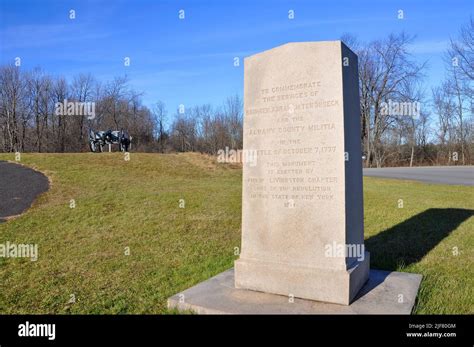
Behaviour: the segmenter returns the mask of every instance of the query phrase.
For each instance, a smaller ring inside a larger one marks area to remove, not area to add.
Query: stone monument
[[[322,42],[290,43],[245,59],[244,120],[244,151],[257,151],[257,165],[243,164],[242,240],[241,257],[235,263],[235,287],[348,305],[369,277],[369,255],[364,252],[362,166],[357,56],[340,41]]]
[[[181,303],[176,295],[168,300],[168,306],[194,310],[200,313],[410,313],[421,279],[420,275],[405,274],[369,271],[369,254],[364,248],[362,164],[357,56],[341,41],[291,43],[245,58],[244,87],[244,153],[251,153],[254,160],[243,163],[242,240],[240,257],[235,262],[235,271],[230,270],[181,293]],[[401,290],[408,298],[407,305],[396,306],[396,297]],[[346,309],[340,308],[352,303],[363,286],[364,299]],[[301,299],[298,305],[288,306],[287,302],[296,299]],[[373,306],[374,301],[380,302],[378,307]],[[379,288],[385,283],[388,288]]]

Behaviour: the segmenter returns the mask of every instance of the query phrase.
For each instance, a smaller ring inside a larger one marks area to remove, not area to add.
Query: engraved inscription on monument
[[[330,116],[331,109],[339,106],[339,99],[326,100],[319,98],[320,91],[325,87],[320,80],[279,86],[270,86],[262,89],[259,98],[266,107],[254,109],[246,109],[246,119],[252,119],[254,126],[246,128],[246,136],[249,142],[253,140],[259,141],[263,146],[257,150],[257,156],[263,159],[265,177],[247,177],[246,185],[252,199],[266,199],[279,200],[285,206],[292,208],[301,200],[330,200],[334,198],[331,189],[337,182],[337,177],[331,176],[315,176],[318,172],[318,167],[325,158],[335,155],[337,146],[331,140],[331,136],[336,130],[336,124]],[[312,132],[316,138],[327,138],[323,146],[308,137]],[[304,110],[312,110],[313,114],[318,113],[318,118],[305,114]]]

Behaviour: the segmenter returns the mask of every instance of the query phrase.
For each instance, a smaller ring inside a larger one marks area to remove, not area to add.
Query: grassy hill
[[[38,243],[39,259],[35,262],[25,259],[0,258],[0,313],[165,313],[168,297],[231,267],[236,258],[235,250],[240,244],[241,198],[241,169],[238,165],[218,164],[214,158],[193,153],[168,155],[131,153],[130,161],[125,161],[122,153],[80,154],[22,154],[22,164],[38,169],[48,175],[52,182],[51,189],[37,200],[24,215],[0,225],[0,243]],[[420,273],[424,275],[415,313],[474,313],[474,219],[470,210],[474,209],[474,187],[448,186],[372,178],[364,178],[366,246],[371,253],[371,267]],[[0,160],[13,160],[13,154],[0,154]],[[403,199],[403,208],[399,208],[399,199]],[[71,199],[74,199],[75,207],[71,209]]]

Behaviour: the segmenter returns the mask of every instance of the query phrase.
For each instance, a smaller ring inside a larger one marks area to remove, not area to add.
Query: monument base
[[[346,270],[336,270],[297,266],[279,263],[268,263],[254,260],[240,259],[235,262],[235,287],[269,293],[277,294],[299,298],[338,304],[348,305],[356,296],[369,277],[369,271],[370,257],[368,252],[365,252],[364,260],[356,262],[352,267]]]
[[[370,270],[369,280],[365,284],[350,305],[344,305],[301,299],[249,290],[234,288],[234,270],[230,269],[212,278],[173,296],[168,299],[168,308],[183,311],[189,311],[200,314],[410,314],[413,308],[422,276],[418,274]]]

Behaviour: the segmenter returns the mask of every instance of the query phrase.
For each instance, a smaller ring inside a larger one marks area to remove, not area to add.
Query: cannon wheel
[[[95,152],[96,150],[97,149],[94,141],[90,141],[89,144],[89,145],[91,152]]]

